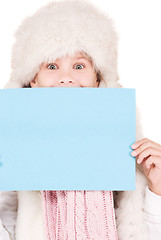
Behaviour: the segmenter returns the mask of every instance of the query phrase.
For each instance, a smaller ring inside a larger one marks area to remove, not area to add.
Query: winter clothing
[[[48,235],[50,240],[61,239],[111,239],[116,240],[118,239],[115,222],[115,217],[113,205],[113,195],[111,191],[42,191],[43,206],[45,214],[47,235]]]
[[[40,9],[32,16],[25,19],[20,26],[15,35],[16,41],[13,47],[12,56],[12,70],[10,80],[4,88],[18,88],[28,84],[34,77],[39,70],[40,64],[43,62],[52,62],[58,58],[66,55],[67,54],[71,55],[78,51],[83,51],[91,57],[94,64],[101,73],[102,79],[100,86],[105,87],[107,82],[109,87],[119,87],[118,81],[117,64],[117,51],[116,47],[117,43],[117,36],[113,28],[111,20],[107,16],[87,2],[85,1],[74,1],[53,2]]]
[[[144,214],[147,227],[148,234],[148,238],[153,240],[154,239],[161,239],[161,196],[159,196],[150,191],[148,188],[146,188],[145,197],[149,201],[145,201],[144,210]]]
[[[10,238],[13,239],[15,238],[15,225],[17,214],[16,215],[17,209],[17,193],[13,191],[9,191],[7,192],[0,192],[0,220],[10,234]],[[8,234],[4,231],[5,230],[0,228],[0,240],[6,239]],[[3,237],[6,236],[5,238]]]
[[[40,9],[32,16],[25,19],[15,34],[16,41],[13,47],[12,56],[12,70],[10,79],[4,88],[18,88],[26,86],[35,76],[39,69],[42,62],[53,62],[58,58],[65,56],[66,54],[71,55],[78,51],[86,53],[91,59],[96,70],[100,75],[101,81],[99,87],[122,87],[118,82],[117,63],[117,36],[114,30],[112,22],[107,15],[87,2],[80,0],[75,1],[71,1],[53,2]],[[65,211],[70,211],[68,224],[72,225],[70,216],[75,217],[72,211],[74,204],[72,204],[72,209],[65,208],[62,210],[63,205],[65,202],[65,196],[68,200],[69,206],[73,200],[74,191],[67,191],[67,195],[62,197],[59,191],[53,192],[31,192],[23,191],[18,193],[18,214],[16,226],[16,240],[41,240],[54,239],[53,235],[49,238],[45,230],[45,224],[51,224],[51,218],[55,216],[54,209],[49,211],[48,207],[61,209],[61,217],[61,221],[57,219],[55,224],[59,224],[60,222],[64,221]],[[136,191],[124,192],[114,192],[114,199],[117,231],[119,240],[148,240],[146,225],[143,213],[143,208],[146,185],[146,179],[137,165],[136,174]],[[110,209],[110,217],[111,221],[106,221],[106,224],[112,224],[112,231],[114,234],[114,220],[113,211],[111,203],[105,206]],[[55,234],[56,231],[61,234],[65,234],[64,229],[53,228],[48,225],[47,230],[48,234]],[[136,140],[143,138],[138,119],[138,111],[137,113]],[[93,196],[98,194],[97,203],[98,209],[105,199],[101,199],[101,191],[97,192],[93,191]],[[69,239],[73,239],[74,230],[68,229]],[[102,209],[100,219],[103,220],[107,212],[105,209]],[[83,200],[83,192],[77,192],[77,197]],[[107,197],[108,202],[111,198],[110,192],[104,193]],[[54,206],[52,195],[55,194],[57,203]],[[94,207],[94,200],[92,198],[89,206],[92,212],[92,203]],[[88,228],[92,231],[96,230],[91,228],[90,223],[87,218]],[[82,203],[82,211],[86,211],[86,206]],[[90,196],[89,191],[85,191],[85,196]],[[43,223],[43,208],[46,215]],[[103,223],[100,230],[104,235]],[[80,212],[76,218],[82,217]],[[96,224],[92,216],[92,224]],[[88,239],[82,236],[78,239]],[[107,238],[102,238],[114,240],[113,237]],[[94,215],[99,213],[94,210]],[[49,213],[51,213],[50,219],[48,219]],[[75,200],[80,204],[79,199]],[[97,239],[93,234],[93,239]],[[110,234],[110,228],[107,233]]]
[[[16,223],[16,218],[17,214],[15,206],[17,206],[17,193],[15,192],[0,192],[0,216],[2,220],[2,225],[0,220],[0,239],[3,240],[14,240],[14,227]],[[161,227],[160,229],[161,221],[161,196],[156,195],[152,192],[146,187],[145,195],[144,208],[144,215],[145,221],[147,228],[147,232],[148,240],[160,240],[161,232]],[[27,208],[31,211],[33,206],[29,206],[31,207]],[[34,195],[30,194],[31,198],[30,201]],[[7,210],[7,215],[6,212],[6,208]],[[43,232],[43,229],[40,230]]]

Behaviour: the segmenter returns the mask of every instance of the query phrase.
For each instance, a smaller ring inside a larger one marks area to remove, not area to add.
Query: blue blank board
[[[135,89],[107,88],[25,88],[21,89],[0,89],[0,191],[19,190],[135,190],[135,159],[130,155],[131,151],[131,144],[135,142],[135,124],[136,120],[135,103]]]

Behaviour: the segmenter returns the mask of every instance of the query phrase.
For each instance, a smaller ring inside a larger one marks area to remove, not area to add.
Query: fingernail
[[[137,155],[136,151],[132,151],[131,154],[133,156]]]
[[[139,165],[141,163],[140,159],[138,159],[137,162]]]
[[[131,148],[135,148],[136,143],[135,145],[135,143],[131,145]]]

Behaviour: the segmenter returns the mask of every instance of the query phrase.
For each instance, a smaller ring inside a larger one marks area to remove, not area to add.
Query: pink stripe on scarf
[[[48,240],[88,240],[86,239],[95,240],[118,240],[115,218],[113,200],[113,193],[110,191],[41,191],[43,211],[44,213],[44,219],[46,227]]]

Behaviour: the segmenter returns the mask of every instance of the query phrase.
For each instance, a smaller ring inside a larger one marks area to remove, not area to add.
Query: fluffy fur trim
[[[45,228],[45,224],[43,221],[43,216],[41,200],[40,192],[38,191],[19,191],[18,194],[18,212],[16,226],[16,240],[47,240],[47,238]]]
[[[15,34],[15,43],[12,50],[12,55],[11,68],[12,68],[10,80],[5,86],[5,88],[18,88],[28,84],[35,76],[39,69],[42,62],[52,62],[58,58],[67,55],[65,54],[72,55],[78,51],[85,52],[92,60],[96,70],[101,72],[102,80],[99,87],[103,87],[118,80],[117,67],[117,36],[111,19],[101,10],[95,7],[87,1],[77,0],[67,0],[65,1],[53,2],[41,8],[33,15],[24,19],[22,23],[17,30]]]

